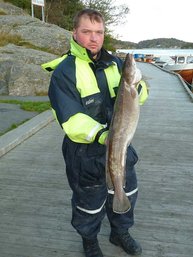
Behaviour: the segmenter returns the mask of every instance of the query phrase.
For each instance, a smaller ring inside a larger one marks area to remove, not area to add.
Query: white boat
[[[192,84],[193,80],[193,56],[187,55],[189,56],[182,55],[177,56],[173,57],[174,63],[168,63],[164,65],[164,68],[170,71],[172,71],[178,73],[187,83]]]
[[[174,65],[175,63],[175,62],[170,56],[164,55],[162,56],[155,57],[157,56],[155,56],[153,57],[151,62],[163,68],[164,67],[169,64],[170,65]]]
[[[154,57],[153,59],[153,63],[167,70],[178,73],[184,80],[186,82],[191,85],[192,85],[193,81],[193,55],[175,55],[177,56],[169,57],[171,56],[166,56]]]

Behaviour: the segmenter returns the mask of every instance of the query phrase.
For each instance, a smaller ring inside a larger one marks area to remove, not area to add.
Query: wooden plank
[[[193,137],[192,104],[184,88],[176,77],[148,64],[139,64],[150,86],[150,95],[147,103],[141,109],[140,122],[133,143],[139,155],[139,160],[136,166],[138,178],[139,195],[135,213],[135,225],[130,232],[139,240],[143,248],[142,257],[189,257],[193,250],[193,221],[192,217],[193,209],[193,174],[192,170],[193,164]],[[71,192],[65,174],[65,166],[61,151],[63,132],[56,123],[52,122],[46,127],[8,153],[0,159],[0,257],[73,257],[84,256],[80,237],[74,230],[70,223],[71,217]],[[99,236],[99,241],[105,257],[124,257],[129,256],[121,249],[111,244],[108,237],[110,232],[109,223],[105,216]]]

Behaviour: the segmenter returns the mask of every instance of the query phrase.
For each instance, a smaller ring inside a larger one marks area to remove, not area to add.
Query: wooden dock
[[[138,178],[139,196],[135,211],[135,225],[131,230],[132,235],[140,242],[143,248],[142,257],[193,257],[193,114],[193,104],[186,90],[177,76],[167,73],[149,64],[138,64],[149,84],[150,94],[148,101],[141,109],[140,122],[133,143],[139,155],[139,161],[136,167]],[[61,151],[63,133],[56,122],[51,122],[49,125],[0,158],[0,257],[84,257],[81,240],[70,224],[71,216],[71,208],[70,203],[71,193],[66,179],[64,163]],[[125,252],[108,242],[109,230],[108,220],[104,218],[99,238],[100,244],[105,257],[124,257],[128,256]]]

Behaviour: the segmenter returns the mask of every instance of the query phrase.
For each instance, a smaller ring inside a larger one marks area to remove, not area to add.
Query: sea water
[[[159,56],[164,55],[168,56],[185,55],[192,55],[193,57],[193,49],[161,49],[149,48],[146,48],[142,49],[117,49],[116,52],[119,53],[123,53],[140,54],[148,55]]]

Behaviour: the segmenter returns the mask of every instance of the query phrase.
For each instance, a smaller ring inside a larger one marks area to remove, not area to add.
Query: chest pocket
[[[78,58],[76,60],[76,86],[78,91],[79,91],[81,98],[82,104],[84,107],[87,114],[96,120],[103,123],[105,120],[103,116],[104,116],[103,103],[103,99],[102,99],[100,90],[95,76],[88,62],[86,62]]]
[[[78,58],[76,60],[76,86],[78,91],[79,91],[82,101],[82,103],[88,115],[92,117],[96,120],[103,124],[107,124],[107,117],[106,110],[103,97],[102,98],[101,93],[95,76],[88,62],[86,62]],[[120,76],[116,63],[112,63],[114,64],[110,66],[104,70],[107,81],[110,94],[111,98],[115,98],[115,91],[118,86],[120,78]]]
[[[95,76],[92,70],[87,62],[82,60],[78,58],[76,58],[76,86],[81,96],[81,98],[85,98],[86,97],[100,92],[100,90],[99,90]]]

